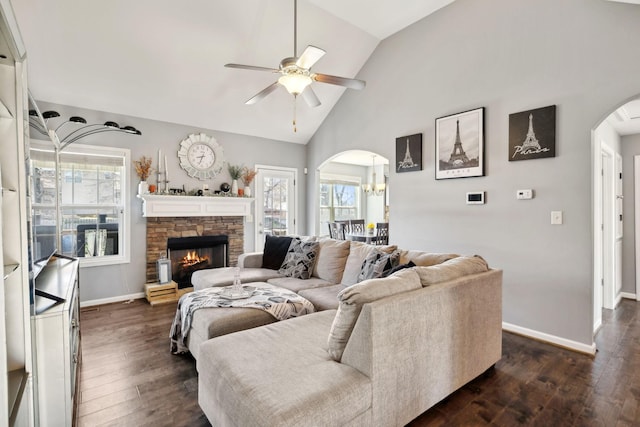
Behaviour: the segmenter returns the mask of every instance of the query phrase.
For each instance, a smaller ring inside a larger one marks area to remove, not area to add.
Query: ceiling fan
[[[365,81],[311,72],[310,69],[326,52],[322,49],[309,44],[300,57],[297,56],[297,0],[294,0],[294,55],[283,59],[280,63],[278,68],[271,68],[229,63],[225,67],[268,72],[281,74],[278,80],[258,93],[247,101],[246,104],[254,104],[261,100],[277,89],[278,86],[284,86],[287,91],[295,97],[301,94],[307,104],[311,107],[316,107],[320,105],[320,101],[310,85],[314,81],[336,85],[359,90],[365,87]]]

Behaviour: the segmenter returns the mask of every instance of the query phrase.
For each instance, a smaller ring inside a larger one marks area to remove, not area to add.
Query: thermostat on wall
[[[467,192],[466,195],[466,203],[469,204],[484,204],[485,202],[485,192]]]

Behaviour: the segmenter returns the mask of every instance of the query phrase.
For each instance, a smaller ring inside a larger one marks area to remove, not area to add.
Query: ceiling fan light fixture
[[[304,91],[306,87],[312,83],[312,80],[310,76],[303,74],[293,73],[295,74],[285,74],[281,76],[278,80],[279,84],[285,87],[288,92],[293,95],[298,95]]]

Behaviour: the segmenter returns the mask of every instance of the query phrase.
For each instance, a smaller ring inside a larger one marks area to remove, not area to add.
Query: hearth
[[[167,243],[167,249],[168,257],[171,261],[172,279],[177,283],[179,288],[191,287],[191,277],[194,272],[201,269],[224,267],[228,266],[229,260],[228,250],[229,240],[227,235],[215,235],[213,236],[201,236],[168,238]]]

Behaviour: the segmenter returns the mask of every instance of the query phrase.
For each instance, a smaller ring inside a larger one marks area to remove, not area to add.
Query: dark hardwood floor
[[[530,425],[541,426],[640,426],[640,303],[624,299],[616,311],[604,310],[604,324],[596,339],[599,351],[594,358],[508,333],[503,333],[503,357],[496,367],[464,387],[413,421],[409,426],[468,426],[483,425],[506,426]],[[143,300],[136,300],[129,304],[113,304],[83,309],[81,314],[82,354],[79,400],[79,426],[119,425],[124,426],[209,426],[197,403],[197,376],[193,359],[187,356],[174,356],[169,353],[169,329],[175,310],[175,303],[152,307]]]

